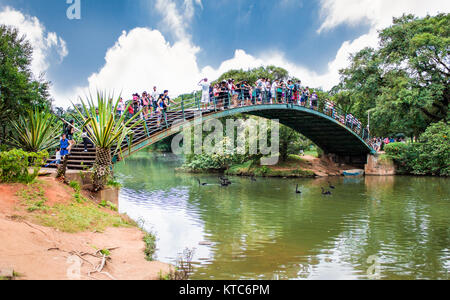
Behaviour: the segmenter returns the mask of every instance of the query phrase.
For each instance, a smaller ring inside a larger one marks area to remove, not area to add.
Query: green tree
[[[288,71],[282,68],[274,66],[269,66],[265,67],[261,66],[262,67],[246,70],[246,71],[242,69],[238,70],[231,70],[221,75],[216,82],[220,82],[224,80],[233,79],[239,82],[244,80],[249,82],[249,84],[254,84],[258,79],[263,78],[267,78],[271,80],[286,80],[290,77]]]
[[[402,71],[407,75],[410,80],[410,88],[419,90],[417,100],[414,104],[419,109],[428,117],[431,122],[438,122],[442,120],[447,120],[449,112],[448,108],[450,97],[450,14],[440,14],[434,17],[428,16],[421,19],[417,18],[412,15],[406,15],[394,20],[394,25],[384,30],[380,34],[380,54],[387,67]]]
[[[32,48],[25,36],[21,36],[16,28],[0,25],[0,117],[2,133],[0,137],[6,138],[9,121],[16,119],[20,115],[25,114],[27,110],[38,108],[42,110],[48,109],[51,104],[49,97],[49,82],[45,81],[42,74],[37,79],[32,73],[30,69],[32,58]]]
[[[379,49],[366,48],[351,56],[351,64],[348,68],[341,70],[341,83],[332,89],[333,99],[343,109],[352,113],[362,121],[367,121],[367,113],[371,111],[372,134],[383,136],[401,132],[413,136],[418,136],[425,131],[428,125],[442,120],[447,121],[449,116],[450,78],[450,14],[440,14],[433,17],[417,18],[411,15],[407,15],[394,19],[394,24],[379,33]]]
[[[349,67],[340,71],[342,83],[338,89],[340,93],[336,93],[333,100],[347,113],[352,113],[360,119],[363,123],[367,123],[367,111],[375,106],[376,100],[381,93],[381,88],[383,81],[381,66],[381,62],[375,50],[370,48],[366,48],[351,56],[351,63]]]
[[[396,162],[399,172],[408,174],[425,175],[450,176],[450,144],[449,140],[450,134],[450,125],[443,121],[430,125],[424,133],[420,137],[418,142],[410,144],[398,143],[394,143],[390,144],[385,147],[386,154]]]

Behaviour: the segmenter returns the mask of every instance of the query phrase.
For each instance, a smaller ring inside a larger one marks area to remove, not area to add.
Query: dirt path
[[[159,278],[160,273],[166,273],[171,269],[169,265],[158,262],[149,262],[145,260],[144,252],[143,232],[136,227],[128,228],[108,228],[102,233],[86,232],[73,234],[61,232],[55,229],[37,225],[28,220],[28,214],[21,206],[22,199],[16,193],[25,186],[17,184],[8,185],[0,184],[0,269],[12,269],[21,275],[18,279],[62,280],[69,279],[109,279],[113,278],[122,280],[141,279],[146,280]],[[46,204],[69,203],[72,198],[71,189],[49,177],[46,182],[49,186],[44,193],[48,200]],[[93,256],[99,249],[108,249],[116,248],[110,251],[110,257],[103,271],[108,273],[101,274],[95,273],[88,276],[89,272],[96,266],[101,263],[101,259]],[[80,276],[76,275],[80,269]]]
[[[320,177],[333,176],[340,176],[343,170],[355,169],[354,167],[342,165],[343,166],[337,166],[336,164],[325,157],[319,159],[312,156],[307,155],[300,157],[307,162],[301,165],[301,167],[307,170],[313,171],[316,175]]]

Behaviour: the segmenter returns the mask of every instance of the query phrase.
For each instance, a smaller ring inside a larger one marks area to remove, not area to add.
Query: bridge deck
[[[203,119],[219,118],[242,113],[270,119],[277,119],[282,124],[288,126],[304,135],[310,139],[325,151],[339,155],[365,155],[374,151],[362,138],[365,134],[362,129],[354,130],[339,122],[337,117],[329,116],[316,110],[297,105],[287,104],[265,104],[240,107],[223,110],[212,108],[201,111]],[[199,110],[190,108],[176,111],[169,111],[162,117],[160,126],[156,126],[159,118],[155,115],[151,116],[142,125],[135,127],[131,148],[128,150],[128,142],[124,141],[122,145],[123,153],[125,157],[130,153],[134,153],[148,146],[173,135],[180,129],[191,122],[200,114]],[[89,169],[95,163],[95,149],[90,147],[86,153],[82,144],[78,144],[73,149],[69,158],[68,169],[77,170]],[[123,157],[116,157],[115,161],[123,159]]]

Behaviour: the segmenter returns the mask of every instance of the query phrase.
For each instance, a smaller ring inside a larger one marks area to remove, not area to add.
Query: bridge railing
[[[237,98],[233,98],[229,93],[225,93],[218,97],[212,97],[208,105],[208,111],[219,111],[219,110],[235,108],[243,106],[283,104],[293,107],[302,107],[316,111],[325,115],[337,121],[351,130],[371,146],[371,141],[369,132],[358,119],[342,110],[333,102],[321,99],[313,99],[311,96],[307,99],[302,99],[299,97],[292,97],[292,91],[278,92],[272,97],[268,92],[262,92],[257,99],[254,94],[250,100],[248,92],[241,90]],[[180,102],[172,105],[168,108],[167,112],[174,112],[178,111],[182,113],[184,119],[187,111],[198,110],[203,111],[201,100],[201,92],[194,92],[193,94],[182,96]],[[167,120],[165,113],[164,116]]]

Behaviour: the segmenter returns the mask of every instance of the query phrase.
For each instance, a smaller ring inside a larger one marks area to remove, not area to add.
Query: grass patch
[[[231,166],[226,172],[226,174],[231,175],[254,175],[252,174],[251,173],[251,168],[253,164],[253,161],[248,161],[242,164]]]
[[[316,150],[311,150],[309,151],[305,151],[304,154],[305,155],[311,156],[317,158],[319,158],[319,152]]]
[[[141,230],[144,234],[143,240],[145,245],[144,252],[146,261],[153,261],[157,258],[155,256],[156,250],[156,246],[157,238],[156,234],[150,231],[145,230],[145,222],[143,219],[139,219],[136,223],[135,226],[136,226],[141,229]]]
[[[267,172],[266,176],[271,177],[278,177],[297,178],[304,178],[315,177],[315,173],[313,171],[300,169],[292,170],[285,170],[287,171],[281,170],[275,170],[269,169],[268,174]]]
[[[300,164],[311,164],[299,156],[295,155],[290,155],[286,162],[280,162],[275,166],[261,166],[257,165],[252,161],[248,161],[242,164],[232,166],[225,172],[227,175],[244,176],[272,177],[304,178],[305,177],[307,178],[316,176],[314,172],[309,170],[305,170],[299,167]]]
[[[293,163],[308,163],[305,159],[298,155],[291,154],[289,155],[288,156],[288,160],[286,161]]]
[[[48,214],[40,214],[35,216],[36,221],[44,226],[55,228],[63,232],[74,233],[88,231],[94,231],[101,232],[110,227],[130,227],[134,225],[124,217],[119,215],[112,215],[100,209],[92,203],[85,203],[85,204],[74,202],[75,203],[64,205],[59,204],[49,209]]]
[[[113,179],[111,179],[107,182],[106,186],[109,187],[116,188],[120,188],[122,187],[121,183]]]
[[[71,181],[69,184],[69,186],[73,189],[75,193],[74,194],[74,200],[78,203],[83,203],[87,201],[87,200],[81,193],[81,188],[80,184],[76,181]]]
[[[156,250],[156,239],[157,241],[156,235],[150,232],[146,232],[144,236],[143,240],[145,244],[144,254],[147,261],[152,261],[155,259],[154,257]]]
[[[74,189],[75,192],[80,192],[81,190],[80,184],[76,181],[71,181],[69,184],[70,187]]]
[[[42,211],[46,212],[49,208],[45,204],[47,200],[45,193],[42,182],[36,181],[28,185],[24,188],[19,191],[16,195],[22,199],[25,205],[28,212]]]
[[[116,212],[118,211],[118,207],[114,204],[109,201],[103,200],[99,203],[99,207],[107,208],[111,209],[111,210]]]

